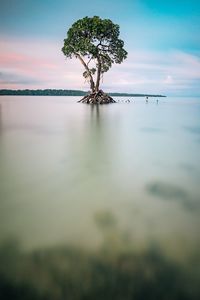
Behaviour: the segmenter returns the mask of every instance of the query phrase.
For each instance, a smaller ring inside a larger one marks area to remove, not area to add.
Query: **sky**
[[[88,90],[88,85],[82,77],[83,70],[80,62],[75,59],[66,59],[61,50],[67,31],[76,20],[87,16],[91,17],[97,15],[103,18],[108,18],[120,25],[120,38],[124,40],[124,47],[128,53],[127,59],[121,64],[114,65],[104,76],[101,87],[107,92],[121,92],[144,93],[163,94],[171,96],[200,96],[200,0],[194,0],[83,0],[0,0],[0,89],[43,89],[47,88]]]

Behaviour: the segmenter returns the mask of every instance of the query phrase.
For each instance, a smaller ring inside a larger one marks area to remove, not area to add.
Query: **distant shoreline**
[[[39,89],[35,90],[29,89],[17,90],[5,89],[1,89],[0,92],[0,96],[12,95],[30,96],[83,96],[87,94],[88,94],[88,92],[79,90],[74,90],[54,89]],[[142,94],[134,93],[121,93],[112,92],[108,93],[110,96],[123,97],[165,97],[167,96],[161,95]]]

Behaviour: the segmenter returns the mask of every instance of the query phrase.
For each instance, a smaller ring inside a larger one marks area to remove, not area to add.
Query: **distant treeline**
[[[82,96],[86,95],[86,92],[79,90],[72,90],[54,89],[48,89],[40,90],[42,89],[33,90],[29,89],[21,90],[17,90],[4,89],[0,90],[0,95],[21,95],[46,96]]]
[[[87,94],[89,92],[78,90],[73,90],[53,89],[48,89],[40,90],[42,89],[32,90],[31,89],[19,90],[1,89],[0,91],[0,95],[21,95],[40,96],[83,96]],[[145,96],[152,97],[165,97],[167,96],[159,95],[140,94],[126,93],[109,93],[109,95],[119,97],[123,96],[123,97],[127,96],[128,97],[147,97]]]

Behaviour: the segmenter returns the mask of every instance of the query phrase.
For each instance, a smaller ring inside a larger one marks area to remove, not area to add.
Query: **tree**
[[[67,37],[64,41],[64,45],[62,51],[67,58],[75,58],[79,59],[84,68],[83,76],[90,84],[90,88],[91,92],[78,102],[95,103],[104,103],[115,102],[112,98],[100,90],[100,80],[104,73],[108,71],[114,63],[120,64],[127,56],[127,52],[124,48],[124,42],[119,37],[120,32],[119,29],[119,25],[115,24],[110,19],[101,19],[97,16],[91,17],[93,18],[86,17],[75,22],[67,32]]]

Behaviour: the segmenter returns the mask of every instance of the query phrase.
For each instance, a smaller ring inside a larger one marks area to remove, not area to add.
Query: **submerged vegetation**
[[[27,253],[23,252],[19,249],[7,244],[1,247],[1,258],[0,287],[2,299],[44,299],[69,299],[73,300],[86,299],[101,299],[109,300],[113,298],[121,300],[126,299],[150,299],[148,300],[161,299],[179,300],[188,299],[199,299],[197,287],[195,282],[187,282],[188,274],[183,271],[181,267],[169,261],[159,253],[151,250],[140,254],[128,253],[120,253],[110,256],[104,254],[103,252],[91,253],[79,248],[69,247],[57,247],[49,249],[43,249]],[[11,260],[8,258],[11,254]]]
[[[16,241],[7,241],[0,246],[0,292],[2,299],[8,299],[23,300],[27,299],[38,300],[60,300],[64,299],[77,300],[85,299],[98,300],[107,300],[114,299],[118,300],[131,299],[140,300],[144,299],[153,300],[157,299],[162,300],[168,299],[173,300],[195,300],[199,299],[198,270],[193,264],[189,265],[181,265],[169,259],[155,246],[145,250],[134,252],[131,241],[127,242],[124,238],[124,233],[119,229],[116,217],[110,211],[96,212],[94,219],[96,225],[102,234],[103,240],[102,244],[96,250],[92,250],[70,245],[49,247],[35,250],[28,252],[22,250]]]

